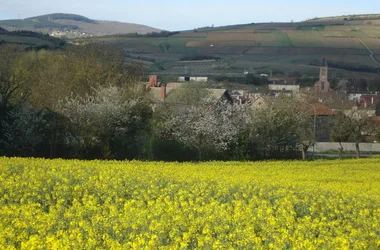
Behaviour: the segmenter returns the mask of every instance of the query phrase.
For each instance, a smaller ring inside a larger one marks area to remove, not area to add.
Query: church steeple
[[[328,66],[327,62],[325,58],[324,57],[322,61],[322,65],[320,68],[320,75],[319,80],[315,85],[316,90],[322,92],[330,92],[330,84],[328,80]]]

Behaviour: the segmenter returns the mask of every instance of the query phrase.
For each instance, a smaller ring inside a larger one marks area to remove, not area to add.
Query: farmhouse
[[[149,80],[148,88],[151,95],[152,101],[157,104],[166,102],[167,103],[172,103],[171,97],[175,91],[185,86],[190,83],[184,82],[173,82],[165,83],[159,82],[159,79],[157,75],[150,75]],[[233,104],[233,99],[227,89],[204,88],[200,88],[200,91],[208,92],[219,101],[226,101]],[[198,78],[199,81],[207,80],[207,76],[206,79],[202,78]]]
[[[271,94],[272,95],[276,96],[280,94],[286,94],[292,96],[293,96],[299,93],[300,89],[300,86],[298,85],[285,85],[269,84],[268,87]]]
[[[178,85],[169,87],[165,84],[161,83],[160,86],[156,87],[149,87],[149,91],[151,94],[151,96],[153,103],[157,104],[164,103],[169,103],[173,102],[172,97],[176,90],[180,89],[182,87],[179,83]],[[223,89],[203,88],[205,89],[201,89],[201,91],[203,90],[208,92],[219,101],[226,101],[230,103],[234,102],[233,101],[232,97],[227,89]]]
[[[194,77],[186,76],[182,76],[178,78],[178,81],[181,82],[206,82],[208,81],[208,77]]]

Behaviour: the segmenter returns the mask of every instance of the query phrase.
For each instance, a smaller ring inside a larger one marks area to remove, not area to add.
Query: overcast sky
[[[59,0],[0,0],[0,19],[15,19],[53,13],[71,13],[83,15],[93,19],[118,21],[143,24],[166,30],[182,30],[213,25],[217,26],[244,23],[278,21],[287,22],[292,20],[299,21],[315,17],[355,14],[380,13],[380,0],[321,0],[317,1],[303,0],[272,0],[260,1],[236,0],[232,1],[216,0],[203,1],[199,0],[163,0],[159,1],[147,0],[67,0],[63,1]]]

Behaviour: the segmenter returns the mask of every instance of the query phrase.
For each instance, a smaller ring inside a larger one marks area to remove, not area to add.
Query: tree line
[[[219,160],[250,160],[306,158],[306,151],[315,141],[316,129],[311,115],[302,108],[307,105],[305,100],[290,99],[284,96],[273,100],[258,108],[253,109],[251,105],[233,105],[217,96],[203,86],[190,84],[172,91],[165,102],[157,100],[152,90],[146,87],[144,66],[137,64],[125,64],[124,53],[120,50],[102,45],[89,44],[84,46],[72,46],[60,51],[32,51],[26,52],[18,46],[0,46],[0,155],[30,157],[94,159],[126,159],[180,161]],[[367,136],[356,141],[370,140]]]

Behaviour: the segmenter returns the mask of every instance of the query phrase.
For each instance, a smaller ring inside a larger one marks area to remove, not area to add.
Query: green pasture
[[[21,44],[28,45],[36,45],[38,46],[43,45],[54,46],[54,44],[50,42],[34,37],[16,36],[12,36],[4,34],[0,34],[0,40],[4,41],[7,43]]]

